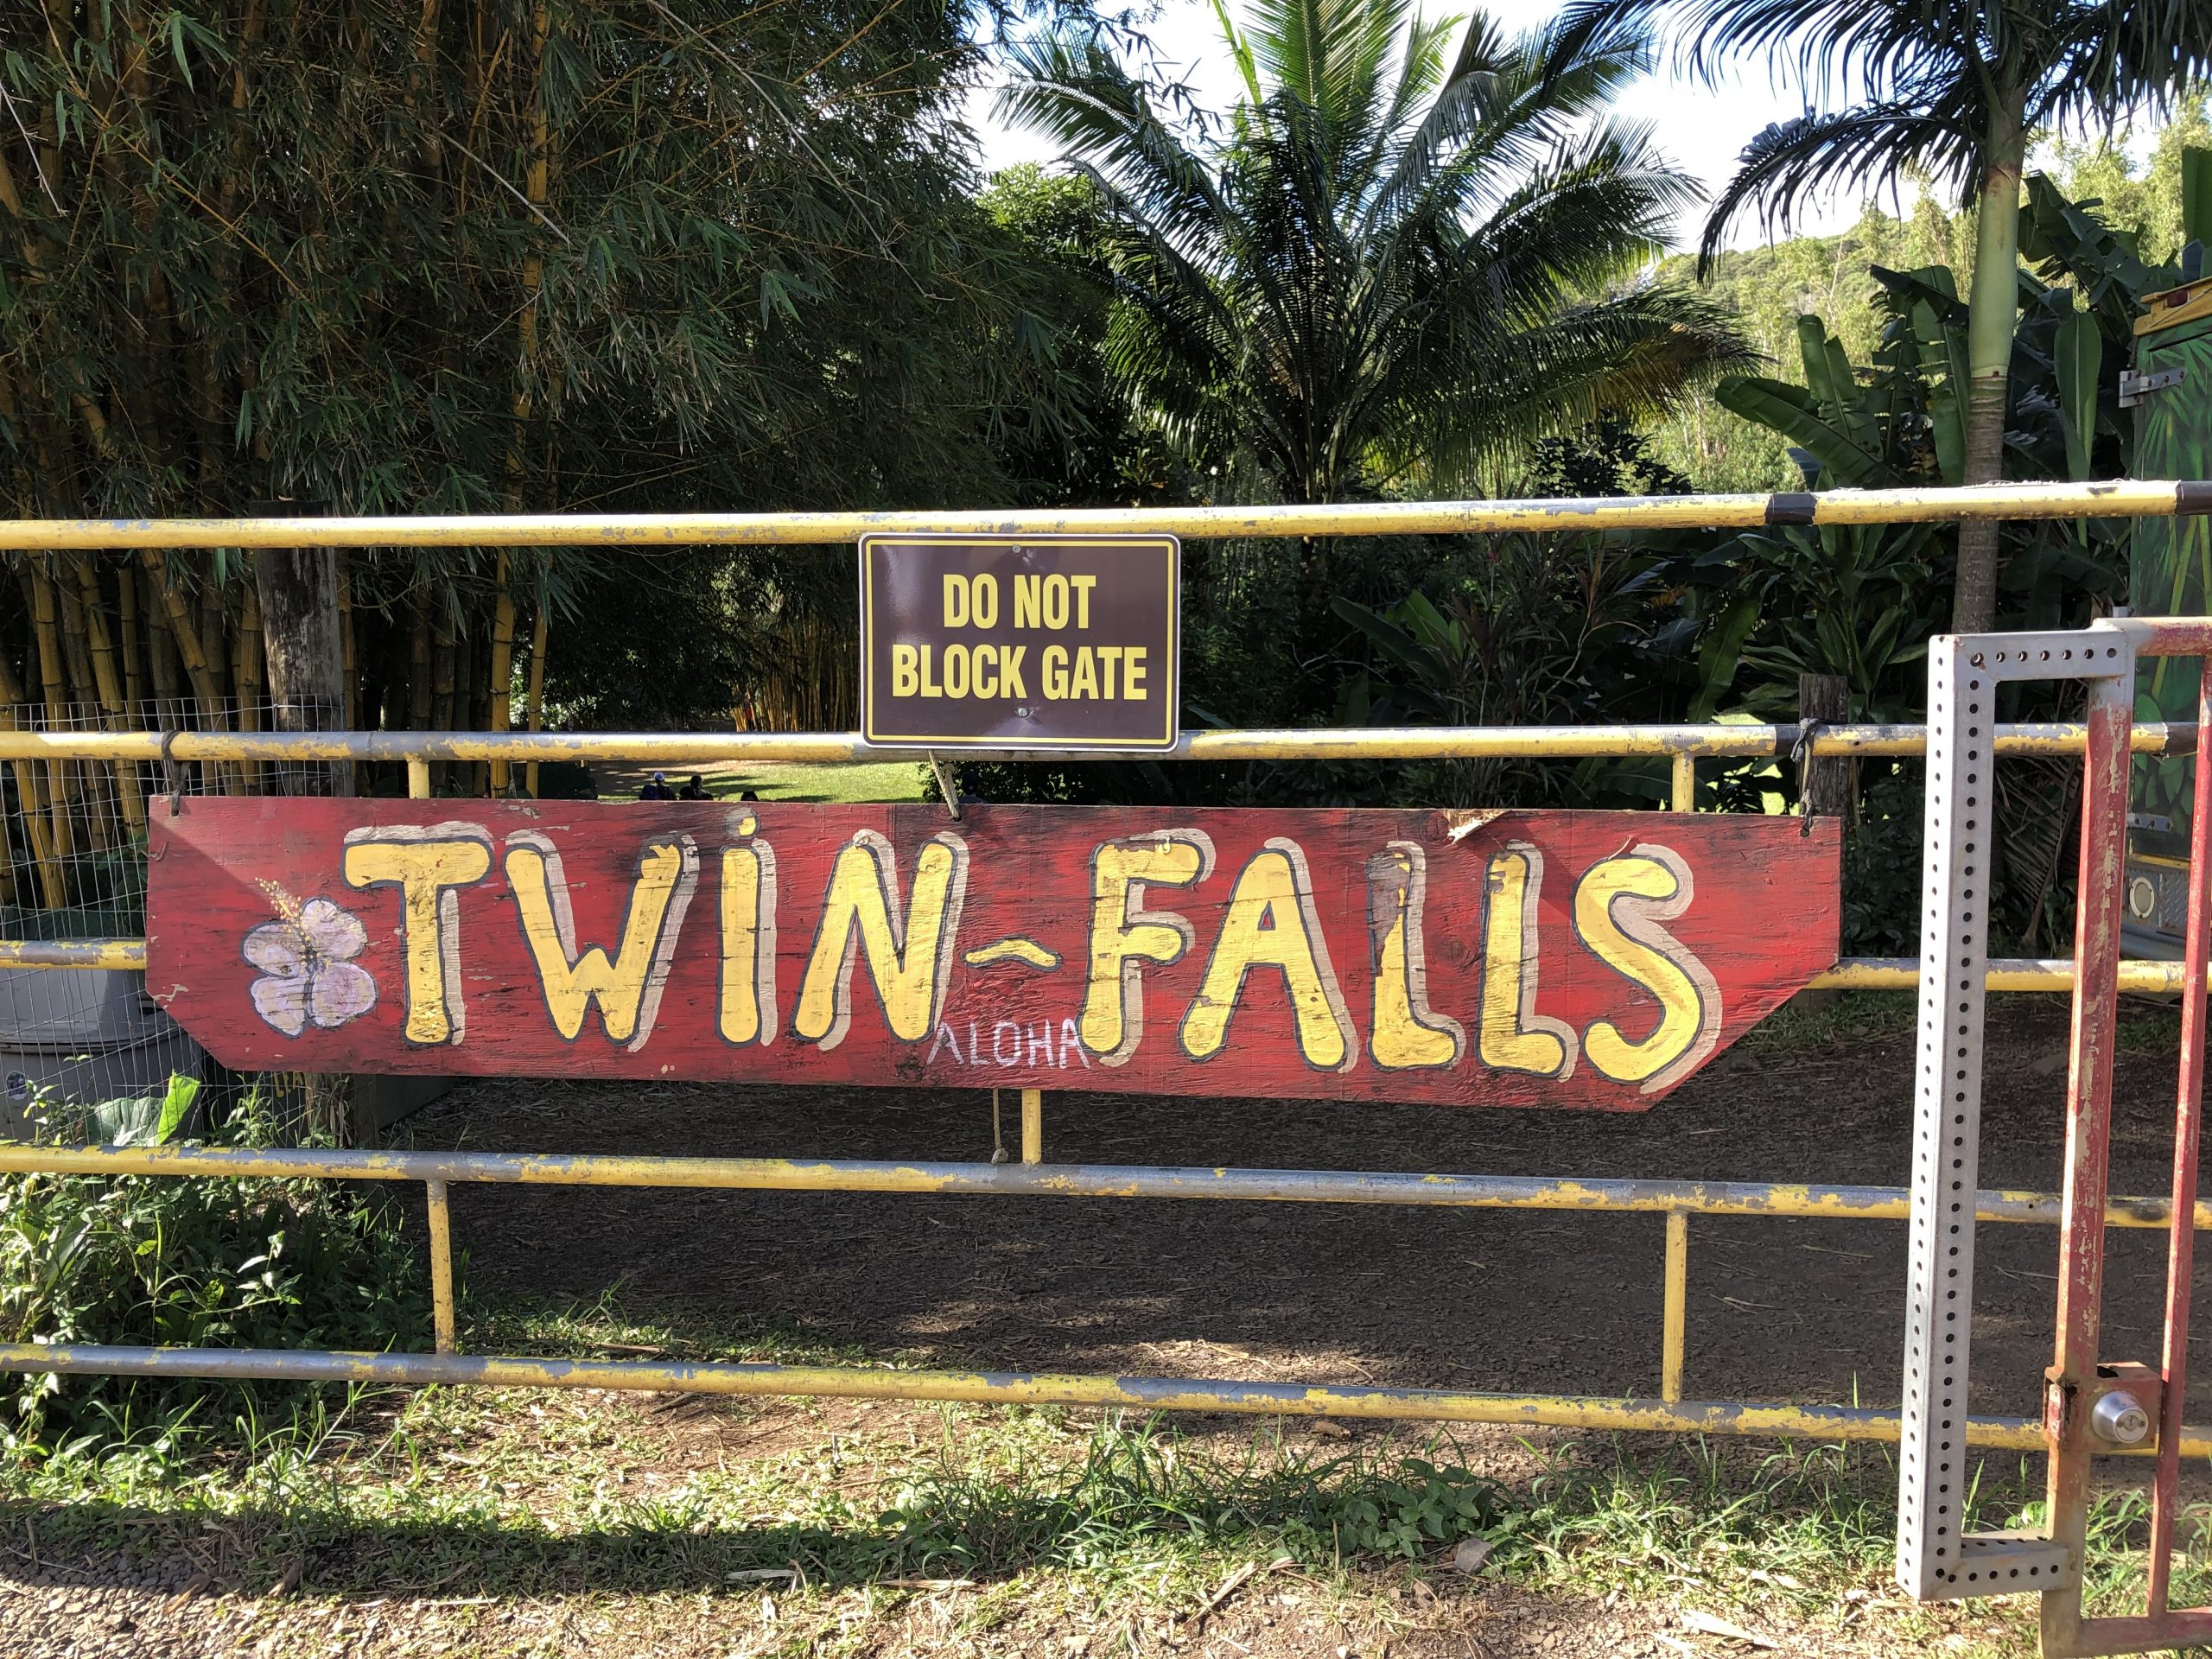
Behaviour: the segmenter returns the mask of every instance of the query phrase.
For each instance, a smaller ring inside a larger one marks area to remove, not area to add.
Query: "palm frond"
[[[1797,210],[1839,188],[1853,190],[1892,182],[1923,168],[1940,179],[1957,180],[1973,168],[1982,131],[1972,122],[1975,111],[1931,110],[1924,106],[1894,103],[1863,105],[1834,114],[1805,116],[1764,128],[1750,141],[1739,157],[1737,171],[1713,205],[1701,236],[1699,260],[1700,276],[1707,275],[1731,226],[1746,212],[1757,213],[1762,226],[1789,233]]]

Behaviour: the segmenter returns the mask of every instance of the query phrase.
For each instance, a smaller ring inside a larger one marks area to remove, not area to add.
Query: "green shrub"
[[[428,1299],[420,1263],[400,1232],[397,1211],[380,1198],[326,1181],[38,1175],[0,1175],[0,1342],[372,1350],[417,1342],[428,1327]],[[313,1386],[27,1373],[0,1411],[0,1443],[20,1456],[42,1457],[66,1445],[85,1449],[161,1422],[190,1435],[220,1434],[241,1414],[251,1418],[303,1400]],[[48,1108],[40,1138],[48,1142],[166,1140],[190,1121],[191,1090],[173,1086],[169,1096],[144,1103],[105,1103],[86,1112]],[[207,1143],[245,1147],[270,1143],[267,1107],[251,1095]],[[220,1412],[206,1410],[219,1390]]]

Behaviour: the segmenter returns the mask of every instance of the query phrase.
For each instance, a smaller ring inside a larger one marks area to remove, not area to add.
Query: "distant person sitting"
[[[657,771],[652,775],[651,780],[639,789],[638,798],[641,801],[672,801],[678,798],[667,784],[664,772]]]
[[[677,798],[690,801],[704,801],[713,798],[703,785],[701,774],[696,772],[690,775],[688,780],[677,793]]]

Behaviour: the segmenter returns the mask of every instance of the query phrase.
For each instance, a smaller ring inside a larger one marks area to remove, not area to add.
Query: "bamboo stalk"
[[[453,665],[454,703],[451,719],[454,728],[480,729],[489,714],[479,696],[479,658],[475,620],[473,616],[458,625],[454,632]],[[459,762],[458,792],[473,798],[483,794],[488,778],[488,768],[481,762]]]
[[[434,635],[431,672],[431,722],[433,729],[454,730],[455,631],[449,620],[440,619]]]
[[[145,611],[147,667],[154,699],[163,707],[157,724],[166,724],[175,717],[174,706],[187,694],[179,678],[181,664],[175,645],[166,609],[157,591],[150,594]],[[145,569],[125,567],[135,588],[143,586],[154,580]]]
[[[238,731],[261,730],[265,681],[262,614],[257,582],[250,579],[244,584],[239,625],[234,638],[235,665],[233,682],[237,692]],[[261,793],[262,774],[259,762],[250,760],[240,763],[239,780],[244,793]]]
[[[357,684],[357,645],[351,584],[350,556],[341,549],[336,554],[336,586],[344,705],[343,717],[348,728],[358,729],[360,722],[359,690]]]
[[[505,733],[512,728],[512,678],[516,610],[510,586],[510,556],[502,550],[497,556],[495,581],[498,586],[490,654],[490,679],[489,730]],[[490,763],[490,787],[494,797],[504,797],[509,790],[510,766],[505,760]]]
[[[410,633],[409,723],[412,730],[429,729],[432,709],[431,665],[432,651],[430,620],[426,601],[418,599],[414,607]]]
[[[219,705],[236,689],[231,645],[226,634],[220,582],[212,578],[200,591],[196,609],[195,636]]]
[[[97,708],[100,703],[98,678],[92,663],[85,615],[76,581],[73,559],[64,565],[59,559],[50,562],[69,690],[68,701],[73,709]]]
[[[549,607],[541,594],[534,613],[529,683],[526,696],[525,715],[527,729],[534,734],[542,730],[544,678],[549,638]],[[539,763],[532,760],[525,768],[525,791],[531,798],[539,798]]]
[[[213,676],[202,648],[198,626],[188,598],[169,582],[165,556],[161,549],[142,549],[142,561],[166,613],[170,640],[182,664],[194,696],[201,703],[205,720],[216,725],[221,698],[219,687]]]
[[[69,721],[73,727],[96,721],[105,726],[104,702],[90,640],[88,620],[76,577],[82,560],[73,556],[63,564],[48,561],[60,618],[60,629],[69,680]],[[105,851],[112,842],[107,793],[102,772],[95,761],[74,761],[70,766],[72,807],[81,818],[86,838],[94,851]]]
[[[118,612],[124,693],[128,709],[133,721],[143,718],[146,692],[138,613],[138,582],[135,569],[127,563],[117,571]]]
[[[52,732],[62,729],[66,718],[66,673],[58,625],[54,585],[44,560],[34,561],[26,576],[31,589],[35,637],[37,642],[46,728]],[[65,892],[67,868],[76,849],[74,812],[76,790],[72,762],[49,762],[47,780],[47,801],[50,829],[49,843],[53,857],[63,870]]]
[[[438,730],[454,730],[455,629],[450,618],[440,616],[433,641],[431,671],[431,727]],[[452,763],[442,763],[437,780],[449,792],[453,786]]]
[[[165,557],[160,550],[147,549],[141,555],[145,572],[166,619],[168,640],[182,666],[203,728],[219,729],[223,727],[220,691],[203,652],[198,624],[190,602],[181,588],[171,583]],[[211,767],[205,772],[210,785],[222,769]]]
[[[10,762],[17,786],[18,802],[44,907],[54,911],[67,907],[66,887],[59,862],[54,858],[44,818],[46,808],[35,763],[20,758]],[[20,729],[19,711],[29,700],[3,653],[0,657],[0,725],[8,730]]]
[[[98,689],[108,730],[127,730],[130,725],[113,644],[106,626],[96,569],[88,559],[77,563],[81,611]],[[135,762],[118,762],[114,773],[118,806],[124,826],[134,838],[143,837],[146,829],[143,787]]]

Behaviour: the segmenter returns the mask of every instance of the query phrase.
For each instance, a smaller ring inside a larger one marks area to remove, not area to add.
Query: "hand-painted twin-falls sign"
[[[1833,962],[1837,940],[1839,836],[1833,821],[1664,814],[969,807],[956,823],[938,806],[357,801],[324,798],[193,798],[152,812],[149,988],[220,1061],[240,1069],[624,1077],[1335,1097],[1635,1110],[1649,1105]]]

